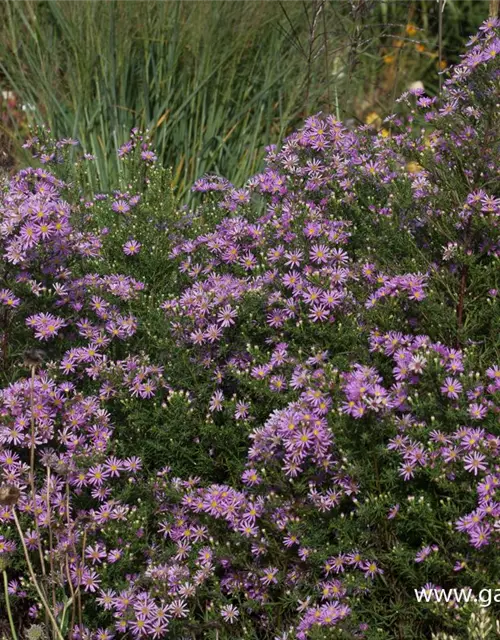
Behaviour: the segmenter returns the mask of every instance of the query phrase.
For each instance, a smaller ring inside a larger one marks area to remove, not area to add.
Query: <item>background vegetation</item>
[[[111,185],[118,169],[113,150],[126,139],[132,126],[149,129],[164,165],[173,167],[173,184],[181,198],[185,197],[193,181],[207,171],[219,173],[239,183],[261,166],[266,144],[278,142],[300,124],[306,115],[322,110],[348,121],[380,124],[380,117],[392,111],[395,98],[413,82],[422,82],[430,94],[438,90],[438,67],[455,61],[465,41],[488,15],[488,0],[433,2],[426,0],[325,0],[289,1],[249,0],[206,2],[131,2],[124,0],[77,2],[50,0],[22,3],[7,1],[0,6],[0,88],[3,93],[3,133],[10,138],[9,156],[19,157],[27,123],[48,124],[56,137],[74,136],[80,140],[85,151],[95,155],[97,170],[103,190]],[[439,9],[443,9],[440,29]],[[4,156],[4,164],[13,164]]]

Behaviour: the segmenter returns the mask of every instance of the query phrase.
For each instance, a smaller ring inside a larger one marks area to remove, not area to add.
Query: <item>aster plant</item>
[[[265,168],[240,188],[217,176],[204,176],[193,187],[201,202],[194,210],[178,209],[147,136],[135,131],[118,153],[124,166],[115,192],[95,193],[91,156],[69,163],[74,140],[52,142],[44,131],[27,142],[41,167],[22,170],[5,189],[0,206],[3,356],[7,378],[0,394],[0,454],[1,458],[0,565],[6,582],[4,598],[13,639],[31,621],[53,638],[239,638],[293,640],[322,638],[413,639],[469,632],[478,612],[472,607],[416,601],[414,590],[493,587],[499,580],[499,330],[498,63],[500,47],[498,20],[488,20],[444,81],[441,97],[428,97],[418,88],[401,97],[398,110],[379,132],[367,126],[352,130],[331,116],[317,114],[279,148],[269,147]]]

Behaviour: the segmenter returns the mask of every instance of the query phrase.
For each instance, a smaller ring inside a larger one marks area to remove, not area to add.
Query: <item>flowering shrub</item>
[[[135,131],[119,152],[123,165],[119,188],[111,194],[96,193],[91,156],[69,163],[73,140],[51,143],[43,132],[27,143],[43,168],[23,170],[12,179],[1,200],[2,352],[8,379],[0,394],[0,452],[1,460],[0,560],[6,586],[5,599],[12,638],[32,619],[54,638],[179,637],[304,639],[309,638],[423,638],[470,628],[469,612],[416,602],[414,589],[481,588],[498,582],[500,569],[494,550],[500,534],[498,303],[499,209],[497,186],[499,45],[496,20],[487,22],[445,82],[440,101],[415,90],[400,98],[401,113],[390,117],[381,133],[366,126],[352,132],[330,116],[314,116],[279,149],[270,147],[265,168],[241,189],[216,176],[204,176],[194,187],[204,201],[195,211],[177,210],[148,138]],[[28,346],[20,365],[19,345]]]

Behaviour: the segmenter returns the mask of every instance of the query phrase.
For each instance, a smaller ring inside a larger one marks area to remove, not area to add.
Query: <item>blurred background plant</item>
[[[0,185],[4,176],[5,176],[14,168],[15,164],[14,155],[15,153],[13,137],[8,133],[14,131],[20,135],[23,131],[23,127],[26,127],[26,119],[18,106],[18,101],[13,91],[3,91],[0,95]]]
[[[500,637],[500,622],[494,619],[484,607],[473,611],[468,620],[466,632],[466,640],[489,640]],[[432,640],[459,640],[456,636],[442,632],[432,635]]]
[[[57,138],[72,135],[80,140],[85,151],[96,156],[96,170],[104,190],[112,183],[119,168],[113,150],[126,139],[132,126],[149,129],[164,165],[173,167],[173,183],[179,196],[185,199],[194,180],[210,170],[237,182],[259,169],[266,145],[280,141],[309,114],[323,110],[351,122],[366,122],[380,126],[383,117],[390,112],[399,93],[418,81],[431,93],[438,91],[438,67],[455,61],[466,40],[488,15],[489,0],[290,0],[226,0],[210,2],[151,1],[67,2],[60,0],[39,0],[25,4],[7,0],[0,5],[0,89],[12,97],[0,103],[2,135],[10,157],[20,160],[26,124],[47,124]],[[442,12],[441,38],[439,26],[440,8]]]

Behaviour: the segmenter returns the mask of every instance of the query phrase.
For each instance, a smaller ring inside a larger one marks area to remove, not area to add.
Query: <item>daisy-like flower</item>
[[[459,457],[459,452],[458,448],[454,447],[444,447],[441,452],[443,459],[446,463],[451,463],[457,461]]]
[[[132,151],[133,147],[133,145],[132,141],[128,141],[128,142],[122,145],[118,150],[118,155],[120,158],[123,157]]]
[[[221,411],[223,407],[223,403],[224,397],[222,391],[218,390],[213,395],[210,401],[209,408],[211,412]]]
[[[271,584],[276,584],[278,581],[276,577],[279,571],[276,567],[269,567],[264,570],[264,575],[259,579],[263,584],[267,586]]]
[[[14,295],[11,290],[7,289],[0,289],[0,303],[6,306],[11,308],[15,308],[19,306],[22,301]]]
[[[312,222],[308,224],[307,224],[304,229],[304,234],[307,238],[311,238],[319,236],[321,232],[321,226],[316,223]]]
[[[220,326],[225,328],[230,326],[234,324],[237,316],[237,311],[230,306],[231,305],[226,305],[223,309],[219,311],[217,319],[220,324]]]
[[[209,325],[204,335],[205,339],[209,341],[211,343],[213,343],[219,340],[222,334],[222,331],[220,327],[214,324],[210,324],[212,325]]]
[[[95,546],[90,545],[86,547],[85,552],[85,558],[91,561],[92,564],[100,564],[107,555],[105,547],[103,544],[97,544],[93,545]]]
[[[415,465],[409,462],[406,462],[401,466],[399,470],[399,474],[403,477],[404,480],[408,480],[412,478],[414,476],[415,470]]]
[[[108,554],[106,559],[108,563],[112,564],[118,561],[123,555],[123,551],[120,549],[112,549]],[[115,519],[116,517],[116,512],[115,510]]]
[[[248,253],[241,257],[239,261],[239,264],[246,270],[250,271],[254,269],[257,265],[257,261],[254,255],[250,252],[248,252]]]
[[[137,395],[142,398],[150,398],[154,396],[156,390],[156,386],[151,380],[147,380],[143,383],[138,385],[136,389]]]
[[[283,541],[285,547],[291,547],[294,545],[300,545],[298,537],[294,534],[291,533],[285,537]]]
[[[103,464],[98,464],[89,468],[86,479],[88,483],[95,486],[101,486],[104,482],[110,475],[110,472],[104,468]]]
[[[320,297],[320,301],[325,305],[330,308],[336,307],[341,304],[345,296],[345,295],[341,290],[335,289],[331,289],[324,292]]]
[[[146,150],[141,152],[141,157],[144,161],[153,163],[157,160],[157,156],[153,151],[149,150]]]
[[[253,537],[257,535],[259,531],[257,527],[249,520],[243,520],[238,526],[238,530],[246,537]]]
[[[385,572],[377,566],[375,562],[371,561],[365,561],[361,567],[364,572],[366,577],[373,578],[378,574],[382,574]]]
[[[139,638],[148,636],[150,632],[150,626],[148,622],[147,618],[139,616],[133,620],[128,623],[131,632],[134,637]]]
[[[236,403],[236,408],[235,413],[234,415],[237,420],[245,419],[248,417],[249,411],[249,404],[241,401]]]
[[[123,246],[123,252],[129,256],[139,254],[142,244],[135,240],[130,240],[126,242],[125,242]]]
[[[440,389],[441,392],[449,398],[458,399],[460,393],[462,392],[463,388],[462,384],[456,379],[451,377],[445,378],[443,386]]]
[[[126,213],[130,211],[130,206],[125,200],[121,199],[113,202],[111,206],[112,210],[118,213],[122,213],[122,214]]]
[[[492,365],[494,366],[488,368],[486,371],[486,375],[491,379],[495,381],[500,381],[500,367],[497,365]]]
[[[472,545],[476,548],[480,548],[489,544],[490,539],[492,531],[490,524],[478,524],[469,533],[470,537],[470,541]]]
[[[150,624],[150,630],[149,632],[154,640],[162,638],[166,635],[168,628],[167,622],[161,621],[155,621]]]
[[[108,472],[111,477],[118,477],[123,469],[123,465],[122,461],[112,455],[111,457],[107,458],[104,464],[104,469]]]
[[[474,403],[470,405],[468,410],[469,414],[473,420],[481,420],[487,415],[488,409],[486,406],[477,404],[478,403]]]
[[[80,581],[83,586],[85,591],[93,593],[97,591],[99,584],[101,580],[98,574],[94,570],[84,569],[81,576],[81,581]]]
[[[244,189],[234,189],[231,194],[230,196],[233,201],[239,203],[248,203],[250,200],[250,193],[248,190]]]
[[[328,262],[329,258],[329,251],[327,246],[323,244],[316,244],[311,247],[310,254],[310,258],[312,262],[319,264],[324,264]]]
[[[320,322],[325,321],[328,317],[330,312],[326,307],[320,304],[316,304],[312,306],[312,307],[308,315],[310,319],[314,322]]]
[[[188,609],[187,605],[185,601],[181,599],[174,599],[168,606],[169,611],[173,618],[183,618],[187,617],[188,613]]]
[[[0,556],[4,554],[8,554],[13,552],[16,550],[16,546],[15,542],[8,540],[2,535],[0,533]],[[34,533],[34,546],[28,548],[37,549],[38,539]],[[27,536],[25,536],[25,542],[27,542]]]
[[[300,251],[292,251],[290,252],[286,252],[285,255],[286,260],[285,264],[286,266],[297,267],[300,265],[303,258],[303,253]]]
[[[422,549],[418,551],[415,557],[415,561],[416,563],[420,563],[422,562],[431,554],[432,550],[430,546],[427,546],[422,548]]]
[[[25,537],[24,535],[24,540],[26,545],[29,550],[34,550],[38,548],[39,541],[38,534],[33,530],[26,530]]]
[[[114,636],[110,629],[98,628],[95,633],[95,640],[113,640]]]
[[[123,463],[123,468],[128,471],[131,472],[136,472],[141,470],[142,468],[142,459],[136,456],[132,456],[134,457],[127,458]]]
[[[221,607],[220,611],[221,615],[225,622],[232,624],[236,621],[239,616],[239,610],[235,606],[230,604],[231,605],[226,605]]]
[[[464,457],[465,466],[464,467],[466,471],[472,472],[476,477],[479,471],[485,471],[487,468],[486,464],[484,464],[485,456],[476,452],[471,454]]]
[[[250,486],[255,486],[261,483],[262,481],[261,477],[257,474],[256,470],[251,468],[244,471],[242,475],[242,481],[246,484]]]
[[[287,387],[286,378],[282,375],[276,375],[271,377],[270,382],[270,388],[272,391],[279,392],[284,391]]]
[[[65,327],[67,323],[61,318],[59,318],[49,313],[41,313],[28,317],[25,324],[35,329],[35,337],[45,341],[57,335],[61,328]]]

